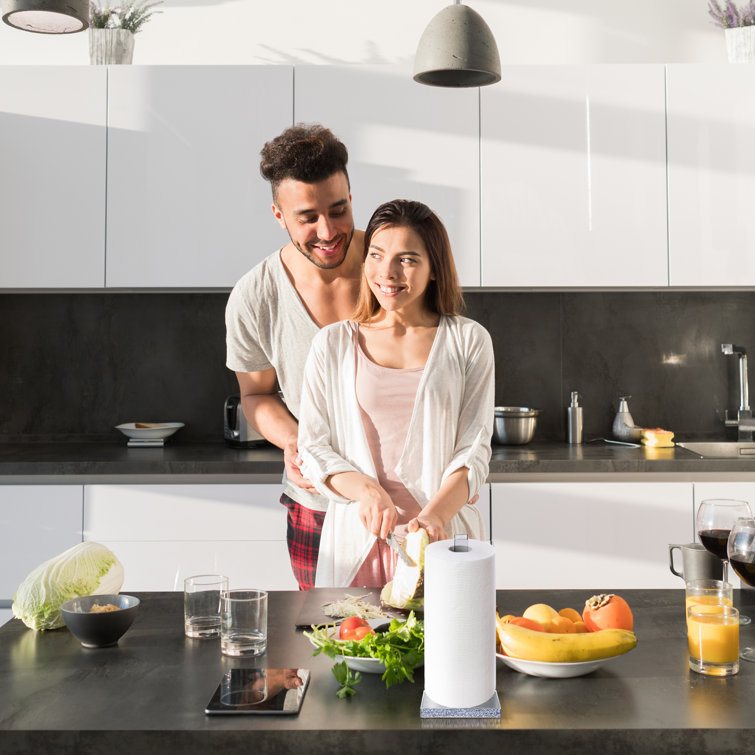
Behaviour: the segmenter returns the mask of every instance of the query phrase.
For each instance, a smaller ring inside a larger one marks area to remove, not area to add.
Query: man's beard
[[[308,246],[301,245],[292,239],[289,232],[289,237],[294,247],[314,265],[321,269],[335,269],[342,265],[346,258],[354,233],[355,228],[352,228],[344,246],[343,252],[339,259],[325,262],[315,256],[315,254],[309,250]]]

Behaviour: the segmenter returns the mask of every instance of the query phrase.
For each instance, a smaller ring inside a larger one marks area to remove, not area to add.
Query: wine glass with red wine
[[[755,587],[755,518],[749,517],[743,517],[738,519],[732,528],[728,541],[727,554],[732,568],[742,581],[751,586]],[[755,662],[755,647],[744,647],[740,653],[740,657],[745,660]]]
[[[702,501],[698,509],[696,519],[696,531],[702,545],[709,551],[723,561],[723,581],[728,582],[728,556],[727,551],[728,541],[731,530],[739,517],[752,517],[752,512],[748,503],[742,500],[726,499],[707,499]],[[740,613],[740,624],[749,624],[752,619]]]

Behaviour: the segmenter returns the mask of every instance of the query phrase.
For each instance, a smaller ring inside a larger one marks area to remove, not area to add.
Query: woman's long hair
[[[374,234],[387,227],[406,227],[412,229],[421,239],[428,253],[432,276],[425,292],[425,305],[429,311],[443,315],[458,315],[463,307],[463,295],[459,283],[448,234],[442,222],[430,208],[418,201],[396,199],[381,205],[375,210],[366,227],[364,238],[363,261],[365,260]],[[379,311],[380,305],[370,288],[363,273],[357,306],[353,319],[358,322],[368,322]]]

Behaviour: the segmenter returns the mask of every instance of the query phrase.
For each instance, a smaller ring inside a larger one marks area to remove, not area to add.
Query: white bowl
[[[506,665],[520,672],[531,676],[551,678],[568,678],[582,676],[591,673],[604,664],[621,656],[614,656],[602,659],[584,662],[565,663],[539,662],[514,658],[497,653],[496,657]]]
[[[379,659],[367,657],[360,657],[341,655],[336,655],[334,659],[338,662],[345,661],[348,667],[352,670],[367,673],[383,674],[386,669],[385,664]],[[373,629],[390,623],[390,619],[383,618],[367,620],[370,625]],[[337,639],[339,628],[337,624],[329,633],[330,639]],[[311,644],[317,647],[314,642],[310,639]],[[420,662],[419,666],[424,665]]]
[[[168,438],[184,426],[184,423],[178,422],[166,422],[164,423],[139,423],[142,424],[148,424],[152,427],[137,428],[135,423],[125,423],[115,427],[129,438],[145,440],[155,440]]]

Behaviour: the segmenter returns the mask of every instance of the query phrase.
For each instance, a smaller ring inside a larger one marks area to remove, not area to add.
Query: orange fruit
[[[522,617],[514,617],[509,623],[526,628],[536,631],[545,631],[542,625],[538,622],[528,618]]]
[[[507,614],[499,618],[500,623],[509,623],[512,619],[516,618],[515,615],[511,614]]]
[[[570,607],[566,607],[559,610],[558,612],[560,616],[565,617],[569,619],[573,622],[582,621],[582,618],[578,611]]]
[[[549,605],[540,603],[529,606],[523,613],[523,617],[535,621],[541,625],[541,627],[547,631],[550,624],[554,618],[558,616],[558,612]]]
[[[570,619],[561,615],[557,615],[551,622],[547,630],[548,632],[555,633],[575,633],[576,631],[574,622]]]
[[[580,620],[581,621],[576,621],[574,622],[575,630],[576,633],[585,633],[589,632],[584,622]]]

